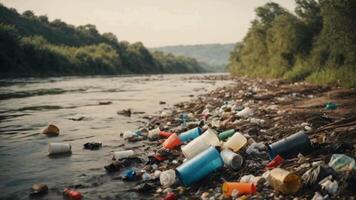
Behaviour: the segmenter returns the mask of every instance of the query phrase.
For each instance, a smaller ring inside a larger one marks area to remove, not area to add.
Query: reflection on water
[[[144,124],[143,116],[153,114],[166,107],[182,101],[186,101],[197,95],[230,83],[229,81],[213,81],[204,79],[204,75],[153,75],[151,76],[116,77],[87,77],[83,78],[75,77],[51,78],[36,78],[5,80],[0,80],[0,186],[1,190],[0,199],[28,199],[29,189],[34,183],[42,182],[48,184],[50,190],[45,199],[62,199],[61,192],[64,187],[73,186],[79,187],[86,199],[97,199],[140,198],[137,193],[131,192],[132,184],[124,183],[118,179],[117,175],[107,175],[103,166],[109,163],[112,151],[128,149],[138,145],[134,143],[126,143],[119,137],[120,133],[126,130],[133,130]],[[62,142],[64,141],[71,143],[73,154],[65,157],[51,158],[47,156],[48,142]],[[60,127],[60,133],[58,137],[48,138],[39,133],[49,123],[54,123]],[[103,142],[103,148],[98,151],[88,151],[83,149],[83,144],[91,141],[99,141]],[[144,112],[144,114],[135,114],[130,117],[115,114],[118,110],[132,108],[133,111]],[[167,105],[160,105],[158,101],[166,101]]]

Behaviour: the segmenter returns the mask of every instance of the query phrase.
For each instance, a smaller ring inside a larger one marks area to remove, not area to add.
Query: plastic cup
[[[153,138],[158,136],[160,132],[160,128],[158,126],[158,128],[150,130],[148,133],[148,138]]]
[[[163,131],[160,131],[159,136],[167,138],[171,135],[175,133]]]
[[[49,124],[48,127],[47,127],[41,132],[44,134],[48,136],[58,136],[60,131],[58,127],[52,124]]]
[[[243,163],[243,159],[241,155],[235,153],[228,149],[225,149],[221,151],[220,154],[223,160],[225,165],[235,170],[240,169]]]
[[[210,145],[206,143],[206,142],[202,140],[198,140],[198,138],[197,138],[192,141],[188,143],[188,144],[181,147],[182,152],[187,159],[190,159],[202,152],[210,147]]]
[[[190,142],[186,145],[181,148],[183,153],[187,159],[190,159],[207,149],[211,146],[219,146],[220,144],[220,142],[217,136],[215,131],[213,129],[209,129],[201,135]]]
[[[182,142],[185,142],[190,141],[198,137],[199,137],[202,132],[201,128],[199,127],[195,127],[197,128],[194,128],[180,134],[179,137]]]
[[[246,146],[247,140],[241,133],[237,132],[227,140],[223,145],[224,148],[226,148],[230,149],[235,152],[238,152],[245,144]]]
[[[272,169],[280,165],[284,160],[281,156],[277,155],[273,160],[266,165],[267,170],[268,169]]]
[[[271,170],[269,175],[267,179],[269,183],[274,189],[275,190],[281,192],[285,194],[292,194],[296,192],[300,189],[301,185],[301,180],[299,176],[288,171],[280,168],[276,168],[272,170]]]
[[[222,186],[222,190],[224,195],[227,196],[232,196],[232,195],[234,192],[235,189],[238,193],[238,195],[247,194],[252,194],[256,192],[256,187],[253,183],[249,183],[233,182],[225,182]]]
[[[217,133],[216,131],[212,129],[209,129],[205,131],[202,135],[195,139],[197,139],[204,140],[206,143],[212,146],[219,146],[221,145],[220,142],[219,138],[217,137]]]
[[[174,149],[178,146],[182,144],[181,140],[180,139],[177,135],[177,133],[176,135],[175,133],[171,135],[164,141],[163,146],[166,149]]]
[[[223,132],[220,133],[218,137],[219,137],[220,140],[225,140],[233,135],[234,135],[235,131],[234,129],[231,129],[227,130]]]
[[[269,156],[271,160],[278,155],[279,155],[284,158],[287,158],[296,154],[306,152],[311,150],[312,148],[308,135],[305,134],[304,131],[300,131],[288,137],[278,141],[272,144],[268,145]]]
[[[49,155],[62,154],[67,153],[71,153],[71,145],[68,143],[49,143]]]
[[[125,158],[133,157],[135,154],[133,150],[126,150],[124,151],[118,151],[114,152],[114,158],[117,160]]]
[[[186,186],[188,186],[202,179],[211,173],[215,171],[223,166],[223,161],[221,158],[219,151],[217,150],[213,147],[209,147],[209,148],[197,155],[193,158],[187,161],[178,167],[176,169],[179,180]]]

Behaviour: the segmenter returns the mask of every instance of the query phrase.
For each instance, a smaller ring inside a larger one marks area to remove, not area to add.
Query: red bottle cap
[[[277,155],[273,160],[266,165],[267,170],[268,169],[272,169],[280,165],[284,160],[281,156]]]
[[[172,192],[168,192],[167,195],[162,199],[165,200],[176,200],[177,199],[176,195]]]

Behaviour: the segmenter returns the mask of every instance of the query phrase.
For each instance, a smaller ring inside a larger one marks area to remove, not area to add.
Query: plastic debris
[[[49,150],[48,148],[49,155],[66,154],[71,154],[71,144],[67,143],[49,143]]]
[[[218,137],[219,137],[220,140],[225,140],[232,136],[233,134],[234,136],[235,131],[234,129],[230,129],[228,130],[227,130],[223,132],[220,133]]]
[[[170,192],[166,193],[168,194],[162,199],[165,200],[176,200],[177,198],[175,194],[176,193]]]
[[[269,172],[269,175],[267,179],[269,183],[274,189],[274,190],[287,194],[292,194],[297,192],[300,188],[302,183],[300,177],[295,174],[283,169],[279,168],[275,168]]]
[[[170,169],[171,170],[164,171],[160,173],[160,182],[162,186],[167,187],[171,186],[172,185],[176,182],[176,172],[174,170]]]
[[[263,152],[260,152],[266,149],[266,146],[261,142],[257,143],[256,142],[252,143],[246,150],[246,153],[249,154],[260,154]]]
[[[245,175],[240,178],[240,182],[247,183],[252,183],[257,186],[261,179],[263,179],[263,177],[261,176],[247,175]]]
[[[209,174],[218,169],[222,167],[224,163],[220,155],[220,152],[215,149],[214,147],[210,147],[210,148],[202,152],[193,158],[184,163],[178,167],[176,169],[178,177],[182,183],[186,186],[188,186],[200,180]]]
[[[317,165],[306,171],[302,176],[303,183],[310,186],[313,186],[326,177],[330,175],[336,175],[336,173],[333,169],[328,166],[322,165]]]
[[[181,145],[182,143],[181,138],[177,136],[178,135],[174,133],[174,134],[171,135],[164,141],[163,146],[165,149],[174,149]]]
[[[223,142],[223,147],[226,148],[233,150],[234,152],[238,152],[241,148],[245,146],[247,142],[247,140],[241,133],[237,132],[232,136],[224,143]]]
[[[113,153],[113,158],[117,160],[121,159],[126,158],[134,157],[135,156],[135,152],[132,150],[126,150],[124,151],[117,151]]]
[[[125,170],[121,175],[121,178],[124,180],[128,181],[132,181],[137,179],[137,175],[135,170],[131,169],[129,169]]]
[[[332,176],[331,175],[327,177],[320,181],[319,184],[321,185],[322,189],[327,191],[330,194],[336,194],[336,193],[338,189],[338,184],[336,180],[332,180]]]
[[[71,190],[67,188],[65,188],[63,192],[63,195],[72,200],[81,200],[82,198],[82,194],[78,191]]]
[[[223,160],[225,165],[235,170],[236,170],[240,169],[243,163],[243,159],[241,155],[235,153],[228,149],[223,149],[220,154]]]
[[[222,186],[222,190],[224,195],[227,196],[235,196],[245,194],[252,194],[256,192],[256,187],[253,183],[249,183],[231,182],[225,182]]]
[[[49,137],[58,136],[60,132],[59,128],[56,125],[50,124],[44,129],[43,128],[42,134],[43,134]]]
[[[281,156],[277,155],[273,160],[269,162],[266,166],[267,169],[272,169],[277,167],[282,164],[284,160]]]
[[[355,162],[356,161],[352,158],[343,154],[333,154],[330,160],[329,165],[331,167],[337,171],[349,171],[353,169],[356,169]]]
[[[268,147],[270,159],[272,159],[277,155],[279,155],[283,157],[283,158],[287,158],[296,154],[310,151],[312,148],[308,135],[306,135],[304,131],[300,131],[288,137],[278,141],[272,144],[268,145]]]
[[[251,108],[247,107],[237,113],[236,115],[240,117],[249,117],[253,115],[253,110]]]
[[[319,192],[315,192],[315,193],[312,199],[310,200],[324,200],[328,198],[328,195],[322,196]]]
[[[187,142],[192,140],[198,137],[199,137],[202,132],[202,129],[199,127],[195,127],[197,128],[194,128],[180,134],[179,137],[182,142]]]
[[[330,110],[334,110],[338,107],[337,106],[335,103],[329,102],[325,104],[325,109]]]

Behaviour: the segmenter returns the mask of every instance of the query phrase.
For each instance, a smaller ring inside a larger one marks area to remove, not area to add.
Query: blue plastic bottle
[[[179,137],[182,142],[185,142],[190,141],[194,139],[199,136],[202,132],[201,128],[199,127],[195,127],[197,128],[191,129],[189,130],[180,134]]]
[[[223,166],[223,161],[218,150],[215,149],[215,147],[209,147],[209,148],[197,155],[193,158],[176,168],[177,174],[180,181],[186,186],[188,186],[195,182],[199,181],[200,180]]]

